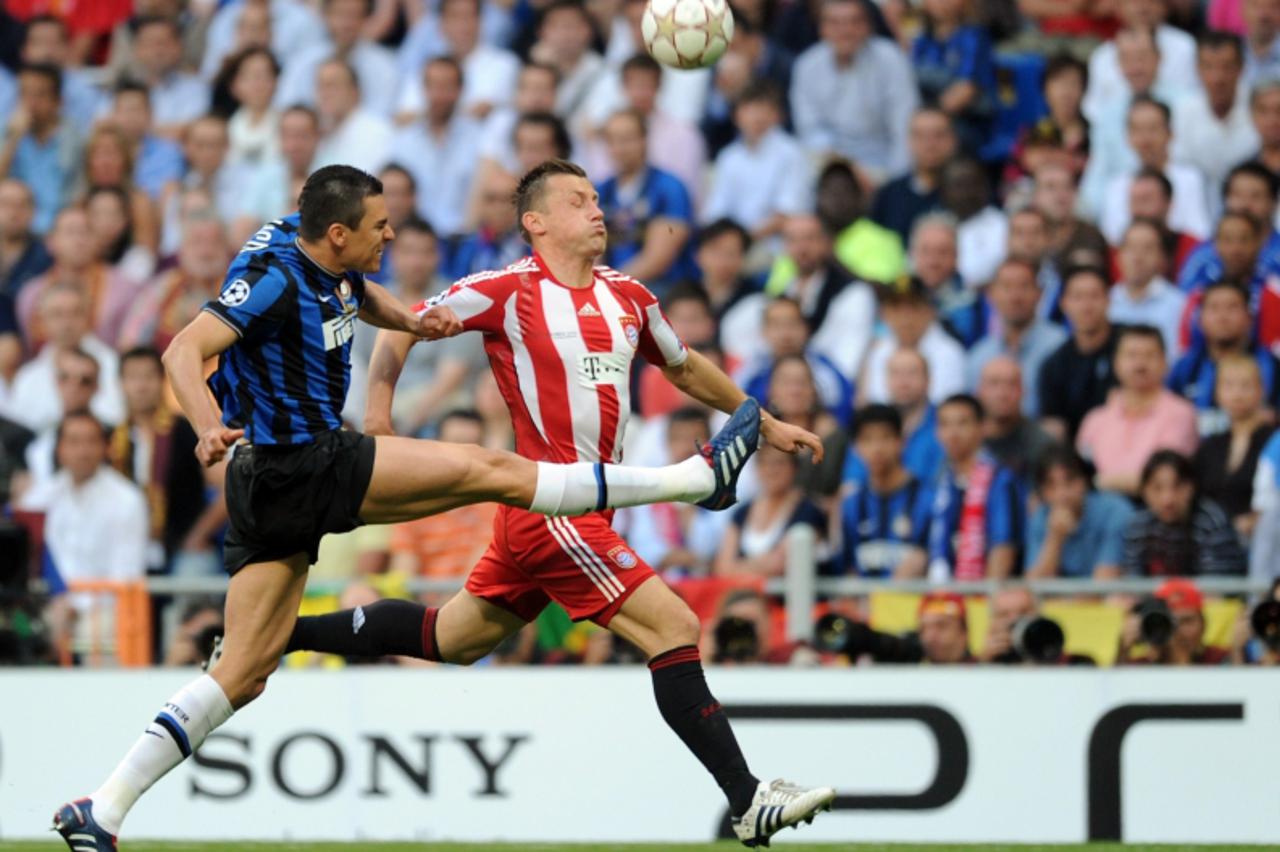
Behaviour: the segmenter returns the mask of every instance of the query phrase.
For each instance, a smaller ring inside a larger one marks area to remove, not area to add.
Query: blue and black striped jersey
[[[221,355],[219,366],[209,383],[228,427],[245,429],[246,438],[254,444],[293,445],[309,443],[319,434],[338,429],[350,379],[350,350],[356,317],[366,295],[363,275],[352,272],[336,277],[311,260],[296,243],[299,220],[297,213],[264,225],[245,244],[230,266],[219,297],[203,307],[231,327],[241,338]]]
[[[926,547],[932,497],[932,491],[913,475],[897,490],[886,494],[873,491],[869,484],[855,484],[840,506],[840,527],[842,555],[834,573],[857,575],[870,578],[888,578],[912,549],[922,550]]]

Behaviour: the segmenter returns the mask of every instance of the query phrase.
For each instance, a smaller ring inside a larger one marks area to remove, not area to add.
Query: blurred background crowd
[[[195,436],[167,393],[159,354],[220,287],[228,260],[263,222],[290,212],[305,175],[324,164],[352,163],[381,177],[396,237],[376,278],[409,304],[525,255],[509,198],[522,172],[549,157],[574,158],[597,182],[611,240],[604,262],[648,283],[686,343],[718,361],[778,417],[818,432],[827,450],[822,464],[762,449],[729,513],[666,504],[619,512],[615,521],[639,555],[699,604],[711,653],[721,660],[817,661],[866,657],[883,660],[1273,663],[1280,659],[1280,603],[1205,595],[1197,577],[1254,577],[1261,585],[1280,573],[1280,360],[1280,0],[742,0],[733,6],[738,35],[714,69],[681,72],[656,65],[639,42],[643,0],[3,0],[0,4],[0,385],[0,660],[67,663],[112,656],[98,619],[145,624],[143,660],[192,661],[219,628],[217,602],[121,593],[150,577],[219,577],[223,473],[194,461]],[[329,538],[315,569],[315,610],[408,592],[412,578],[460,580],[486,545],[494,507],[474,506],[422,521]],[[400,433],[509,448],[512,429],[476,335],[415,347],[399,385],[394,415]],[[787,531],[811,527],[817,575],[883,580],[884,596],[824,599],[814,643],[786,643],[766,581],[787,570]],[[722,421],[638,365],[626,461],[655,465],[685,456]],[[1169,578],[1153,597],[1089,599],[1057,621],[1081,625],[1080,612],[1109,612],[1094,655],[1070,654],[1022,578]],[[497,662],[629,660],[632,650],[552,610],[495,655]],[[1011,580],[997,594],[970,600],[947,592],[894,597],[894,581]],[[373,328],[359,328],[348,419],[358,429]]]

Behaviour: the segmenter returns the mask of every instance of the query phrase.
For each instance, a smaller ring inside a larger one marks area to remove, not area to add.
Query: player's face
[[[560,174],[549,177],[544,191],[541,211],[533,210],[526,215],[533,219],[538,230],[529,227],[531,232],[549,243],[581,256],[595,258],[603,254],[607,243],[607,236],[603,214],[598,203],[599,197],[589,180],[575,175]]]
[[[377,272],[381,266],[383,252],[387,243],[394,239],[395,234],[389,223],[385,200],[379,194],[366,197],[364,204],[364,215],[356,229],[345,229],[346,242],[340,253],[346,270],[367,273]]]

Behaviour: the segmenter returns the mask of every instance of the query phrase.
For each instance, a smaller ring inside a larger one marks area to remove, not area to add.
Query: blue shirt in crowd
[[[1181,395],[1196,406],[1199,413],[1198,421],[1202,435],[1209,435],[1222,430],[1228,426],[1228,417],[1217,409],[1215,397],[1216,379],[1216,364],[1209,355],[1206,344],[1202,341],[1194,344],[1191,349],[1174,364],[1165,382],[1170,390]],[[1264,403],[1272,409],[1280,409],[1280,362],[1267,350],[1255,344],[1249,353],[1258,366],[1264,390]]]
[[[134,183],[154,199],[159,199],[162,190],[167,183],[181,181],[185,170],[185,162],[182,150],[175,142],[149,134],[143,137],[134,172]]]
[[[873,578],[888,578],[912,548],[926,548],[932,500],[929,488],[915,477],[910,477],[903,486],[887,494],[876,493],[867,485],[854,484],[852,491],[842,500],[840,508],[842,554],[834,572]]]
[[[931,484],[941,469],[944,461],[944,454],[936,436],[936,407],[929,405],[919,426],[906,437],[903,454],[903,466],[916,478],[925,483]],[[855,445],[851,444],[842,473],[842,481],[864,485],[868,479],[868,473],[864,462],[857,454]]]
[[[985,547],[988,555],[993,547],[1003,545],[1021,545],[1025,522],[1025,495],[1021,482],[1012,472],[1001,466],[996,467],[988,492],[985,507]],[[934,486],[928,539],[930,564],[941,559],[951,566],[955,564],[956,550],[966,491],[945,468]]]
[[[675,175],[649,166],[636,186],[623,187],[616,176],[598,185],[599,204],[604,214],[609,233],[608,247],[605,257],[605,264],[619,269],[642,251],[646,227],[655,219],[675,220],[693,230],[694,219],[691,199],[683,183]],[[659,278],[645,283],[658,292],[681,280],[698,278],[698,271],[693,259],[692,238],[685,245],[666,274]]]
[[[1086,497],[1081,518],[1076,528],[1063,543],[1058,573],[1063,577],[1090,578],[1099,565],[1120,567],[1123,561],[1124,531],[1135,510],[1127,499],[1111,492],[1090,492]],[[1029,569],[1039,557],[1047,534],[1048,507],[1041,504],[1029,518],[1027,527],[1025,564]]]
[[[854,397],[854,385],[844,375],[835,363],[822,354],[810,350],[805,352],[805,358],[809,365],[823,405],[841,426],[848,426],[852,416]],[[746,378],[742,383],[745,394],[754,398],[763,406],[768,407],[768,390],[774,364],[770,362],[767,366]]]
[[[18,141],[9,174],[26,184],[35,198],[35,213],[33,228],[40,235],[48,232],[58,211],[70,201],[72,189],[79,170],[80,162],[78,141],[65,122],[43,143],[39,142],[32,133],[27,133]]]

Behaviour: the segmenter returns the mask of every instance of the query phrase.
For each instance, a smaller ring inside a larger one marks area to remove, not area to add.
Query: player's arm
[[[370,324],[382,329],[405,332],[432,340],[453,336],[463,331],[463,324],[451,309],[441,305],[434,306],[420,314],[410,309],[389,293],[386,289],[372,281],[365,281],[365,298],[359,313],[360,318]]]
[[[731,413],[747,398],[730,377],[704,356],[690,349],[682,363],[661,367],[670,382],[689,396],[726,413]],[[792,454],[805,447],[811,450],[815,462],[820,462],[823,456],[823,446],[818,436],[801,428],[778,420],[766,412],[762,412],[761,435],[776,448]]]
[[[171,341],[162,359],[171,386],[180,406],[197,433],[196,456],[207,467],[219,461],[234,442],[244,435],[243,430],[225,428],[221,420],[221,414],[205,382],[205,363],[229,348],[239,338],[236,330],[211,312],[203,311]]]
[[[365,433],[371,435],[393,435],[392,418],[392,403],[395,386],[411,348],[416,341],[415,335],[406,332],[383,330],[378,333],[370,359],[364,428]]]

